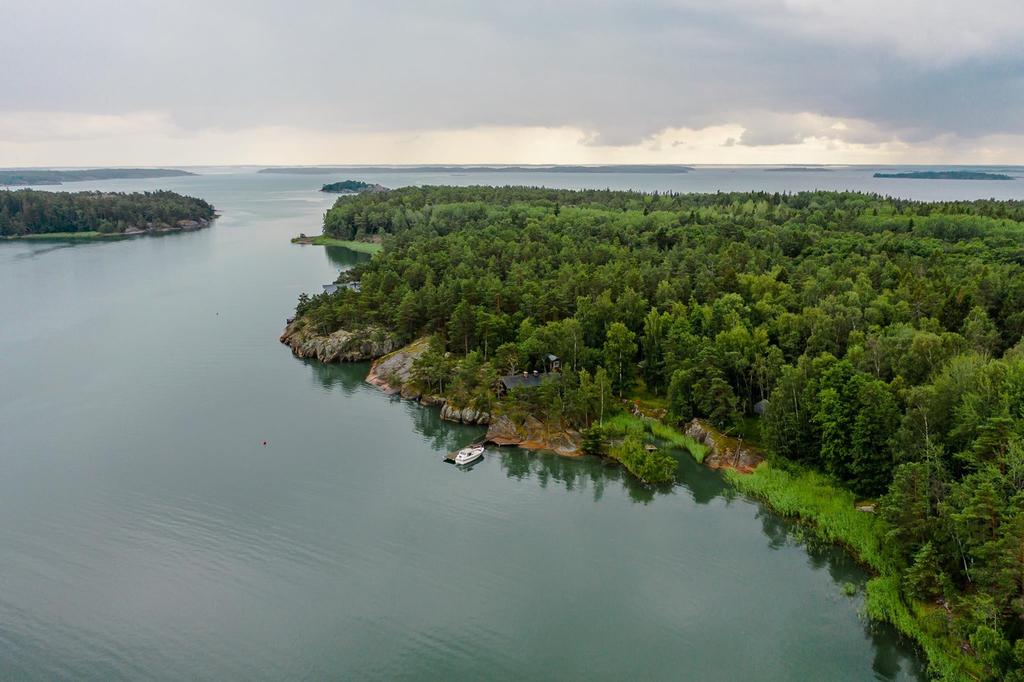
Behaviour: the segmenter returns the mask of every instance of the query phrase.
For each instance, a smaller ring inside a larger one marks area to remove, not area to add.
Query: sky
[[[0,167],[118,165],[514,163],[821,163],[1024,164],[1024,0],[645,0],[503,0],[289,0],[50,0],[42,2],[0,2]]]

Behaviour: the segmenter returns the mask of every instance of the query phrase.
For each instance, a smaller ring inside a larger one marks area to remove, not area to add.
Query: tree
[[[1000,334],[994,323],[990,319],[985,309],[979,306],[974,306],[964,320],[961,332],[971,348],[976,352],[984,354],[993,354],[998,350],[1000,343]]]
[[[932,601],[944,595],[950,588],[949,578],[942,569],[939,554],[932,542],[928,542],[914,555],[913,562],[905,575],[909,593],[912,597],[925,601]]]
[[[666,314],[660,314],[655,308],[651,308],[644,320],[644,329],[641,343],[643,351],[643,375],[648,388],[657,393],[664,386],[665,378],[664,374],[665,356],[664,348],[666,329],[666,321],[671,317]]]
[[[620,322],[616,322],[609,326],[604,347],[605,366],[613,381],[613,387],[621,398],[624,390],[630,385],[635,374],[635,364],[634,360],[637,350],[636,335]]]
[[[470,339],[474,332],[475,324],[475,316],[468,301],[464,299],[455,306],[448,324],[448,330],[449,338],[459,341],[464,353],[468,353],[470,346]]]
[[[894,461],[892,449],[892,440],[899,424],[900,412],[890,389],[884,382],[865,378],[858,381],[857,410],[851,437],[851,458],[849,469],[857,491],[865,494],[874,495],[884,492],[891,478]]]

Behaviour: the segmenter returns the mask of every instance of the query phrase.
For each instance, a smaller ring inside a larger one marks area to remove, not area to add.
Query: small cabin
[[[547,372],[556,372],[560,371],[561,367],[560,360],[558,356],[551,354],[546,355],[546,364]]]
[[[322,285],[324,293],[329,294],[333,294],[339,289],[339,285],[335,283],[327,284]]]

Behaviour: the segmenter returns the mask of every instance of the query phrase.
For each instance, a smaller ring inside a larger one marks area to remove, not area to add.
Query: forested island
[[[82,170],[0,170],[0,185],[7,186],[48,185],[57,185],[67,182],[92,181],[118,179],[139,179],[190,176],[195,173],[174,169],[101,168]]]
[[[345,180],[332,183],[324,184],[321,189],[322,192],[337,193],[356,194],[366,192],[384,192],[389,190],[382,185],[355,180]]]
[[[613,456],[647,481],[663,480],[671,464],[644,443],[675,442],[704,457],[704,446],[725,438],[764,450],[768,459],[751,473],[726,472],[735,485],[767,500],[778,511],[810,521],[824,538],[843,543],[877,574],[868,584],[867,611],[920,641],[935,674],[950,679],[1024,679],[1024,321],[1024,203],[1008,201],[921,203],[856,193],[731,193],[678,195],[504,187],[413,187],[341,200],[325,215],[324,233],[341,240],[384,238],[385,251],[345,274],[336,293],[302,297],[284,338],[298,352],[316,355],[336,339],[355,340],[329,359],[376,357],[419,338],[418,350],[392,353],[375,367],[375,381],[405,380],[410,396],[442,396],[454,417],[546,424],[582,434],[584,451]],[[622,401],[654,419],[639,419],[621,410]]]
[[[1013,180],[1013,177],[1005,174],[975,171],[915,171],[893,173],[875,172],[874,178],[901,179],[937,179],[960,180]]]
[[[119,236],[202,228],[208,226],[215,216],[214,208],[206,201],[168,191],[135,193],[87,192],[47,192],[27,190],[0,190],[0,238],[85,238]]]

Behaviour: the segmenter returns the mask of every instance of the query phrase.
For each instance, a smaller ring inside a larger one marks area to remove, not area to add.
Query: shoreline
[[[8,235],[0,237],[0,240],[9,241],[97,241],[122,239],[140,236],[150,236],[173,233],[194,231],[210,227],[219,215],[211,219],[195,220],[183,220],[178,223],[185,222],[191,224],[148,228],[130,228],[122,232],[107,233],[96,231],[34,233],[21,235]]]
[[[307,236],[301,235],[291,239],[291,243],[296,244],[346,248],[356,252],[374,255],[382,251],[384,245],[374,242],[369,242],[349,240],[342,240],[320,234],[322,235]]]
[[[968,659],[958,654],[957,644],[927,630],[927,617],[939,607],[918,602],[906,604],[895,588],[898,576],[881,553],[884,540],[874,508],[820,473],[779,458],[768,460],[757,448],[737,448],[703,420],[693,419],[683,432],[657,417],[627,412],[626,418],[642,424],[656,437],[670,442],[704,467],[719,470],[728,485],[778,515],[805,525],[820,539],[840,547],[872,574],[865,588],[864,611],[869,619],[888,623],[918,646],[929,668],[944,679],[960,679],[973,673]],[[487,413],[485,422],[463,419],[463,413],[485,414],[471,408],[459,409],[442,396],[426,395],[405,388],[416,352],[402,352],[424,343],[424,338],[405,346],[358,360],[372,362],[364,381],[386,394],[416,402],[423,407],[440,407],[443,420],[487,427],[484,440],[498,447],[514,445],[530,451],[553,453],[561,457],[580,458],[583,450],[552,445],[555,439],[569,436],[565,429],[554,429],[530,417],[535,424],[519,426],[505,415]],[[280,339],[299,357],[305,357],[291,341],[291,322]],[[500,424],[500,431],[512,433],[515,438],[490,438],[492,429]],[[397,357],[399,361],[391,366],[384,363]],[[560,432],[558,438],[548,438],[556,430]],[[530,438],[539,433],[544,437]]]

